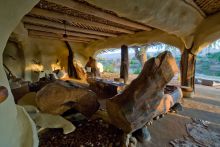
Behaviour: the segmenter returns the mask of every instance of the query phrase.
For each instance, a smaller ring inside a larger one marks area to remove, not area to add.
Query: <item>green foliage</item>
[[[220,52],[216,52],[218,53],[208,53],[207,56],[209,59],[215,60],[219,62],[220,62]]]
[[[136,63],[135,59],[131,59],[130,64],[133,64],[131,65],[135,64],[136,64]]]
[[[109,72],[113,73],[114,72],[114,68],[112,64],[107,65],[109,66],[104,66],[104,70],[105,72]]]
[[[131,59],[130,64],[134,64],[136,63],[132,60]]]
[[[140,73],[142,69],[140,67],[136,69],[133,71],[133,74],[140,74]]]

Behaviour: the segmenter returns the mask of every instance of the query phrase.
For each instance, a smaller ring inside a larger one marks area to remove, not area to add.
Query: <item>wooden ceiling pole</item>
[[[30,13],[31,14],[38,15],[51,18],[56,19],[65,20],[69,22],[73,22],[82,24],[86,26],[90,26],[98,28],[102,28],[108,30],[115,31],[123,33],[134,34],[135,32],[121,28],[108,25],[100,23],[87,20],[81,18],[68,15],[61,13],[56,12],[43,9],[37,8],[33,8]]]
[[[52,33],[40,31],[32,30],[28,30],[28,35],[36,35],[48,37],[59,37],[59,35],[55,33]]]
[[[30,37],[43,39],[56,40],[66,41],[73,42],[85,43],[89,43],[89,42],[81,40],[74,40],[66,38],[52,37],[51,35],[50,37],[48,36],[34,35],[30,35]]]
[[[35,24],[43,25],[52,27],[62,29],[64,28],[64,24],[56,22],[53,22],[48,20],[36,18],[35,17],[25,16],[22,20],[23,22]],[[96,31],[85,29],[84,29],[77,27],[69,25],[66,25],[66,29],[70,31],[81,32],[81,33],[92,34],[104,36],[112,37],[116,37],[118,36],[110,33],[108,33]]]
[[[33,30],[30,30],[28,31],[29,35],[36,35],[48,37],[54,37],[63,38],[64,39],[62,35],[60,34],[46,32]],[[86,41],[91,42],[89,41],[94,41],[94,39],[86,38],[77,37],[71,36],[66,37],[71,40],[71,39],[74,40],[79,40]]]
[[[64,0],[66,1],[58,0],[46,0],[46,1],[57,4],[58,5],[64,6],[81,12],[84,13],[95,16],[100,18],[105,19],[107,18],[107,20],[123,25],[138,29],[149,31],[152,30],[151,28],[145,25],[144,25],[130,21],[126,19],[121,18],[116,16],[102,11],[91,6],[89,6],[85,4],[78,2],[70,0]]]
[[[64,34],[64,30],[51,28],[49,27],[39,26],[35,25],[25,24],[25,28],[33,30],[48,32],[50,32],[60,34]],[[80,33],[67,31],[66,34],[69,35],[73,36],[84,37],[96,39],[105,39],[105,37],[98,36],[96,35],[92,35]]]

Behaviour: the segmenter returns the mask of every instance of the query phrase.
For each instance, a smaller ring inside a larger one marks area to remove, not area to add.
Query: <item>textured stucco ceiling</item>
[[[104,9],[106,9],[114,12],[121,17],[123,17],[139,22],[146,24],[155,28],[157,28],[172,34],[174,34],[180,37],[182,37],[190,35],[194,32],[196,28],[201,22],[204,19],[200,12],[188,3],[182,0],[119,0],[110,0],[112,1],[106,0],[85,0],[88,2]]]

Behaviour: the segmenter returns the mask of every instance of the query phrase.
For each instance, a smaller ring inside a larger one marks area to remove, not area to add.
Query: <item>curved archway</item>
[[[95,55],[97,51],[101,50],[105,50],[111,48],[120,48],[122,44],[124,44],[130,46],[137,46],[147,44],[145,43],[150,44],[156,42],[161,42],[165,44],[168,44],[177,48],[182,52],[184,48],[184,44],[182,40],[179,38],[177,36],[166,33],[166,32],[155,29],[156,30],[149,31],[145,31],[134,34],[124,35],[116,37],[114,37],[103,40],[96,41],[92,42],[85,47],[85,52],[88,57],[91,56]]]
[[[194,35],[195,36],[194,41],[194,45],[192,51],[195,54],[199,53],[201,50],[216,40],[220,38],[220,18],[220,13],[218,13],[216,14],[211,16],[206,19],[198,26],[196,31]]]
[[[154,43],[150,43],[143,45],[141,45],[129,46],[129,78],[128,82],[130,82],[138,76],[142,69],[142,65],[141,63],[146,61],[148,59],[152,57],[155,57],[160,53],[164,51],[170,51],[175,58],[176,58],[176,63],[180,66],[179,62],[180,64],[181,54],[180,49],[170,45],[160,42],[152,42]],[[102,78],[114,80],[115,78],[119,78],[121,58],[121,49],[119,48],[110,48],[112,49],[101,50],[97,51],[95,56],[96,56],[98,62],[99,62],[103,65],[103,69]],[[180,83],[180,78],[179,74],[177,75],[176,75],[172,81],[172,84],[179,85]],[[142,54],[145,53],[145,57],[145,61],[141,61],[142,60],[138,55],[138,54]]]

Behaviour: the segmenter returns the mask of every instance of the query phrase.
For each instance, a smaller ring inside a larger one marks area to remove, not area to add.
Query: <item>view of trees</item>
[[[181,56],[179,49],[169,45],[161,43],[155,43],[151,44],[147,44],[142,46],[133,46],[129,48],[130,66],[130,70],[129,68],[130,73],[134,74],[138,74],[141,72],[144,62],[148,59],[156,56],[160,53],[166,50],[171,52],[175,58],[178,65],[179,65],[180,60]],[[196,71],[196,75],[200,75],[200,74],[204,75],[213,76],[220,76],[220,40],[217,40],[208,46],[200,52],[197,56]],[[105,56],[101,54],[98,55],[98,61],[102,63],[104,67],[104,71],[109,72],[118,72],[119,74],[120,68],[120,49],[112,49],[112,50],[103,54],[109,54]]]

